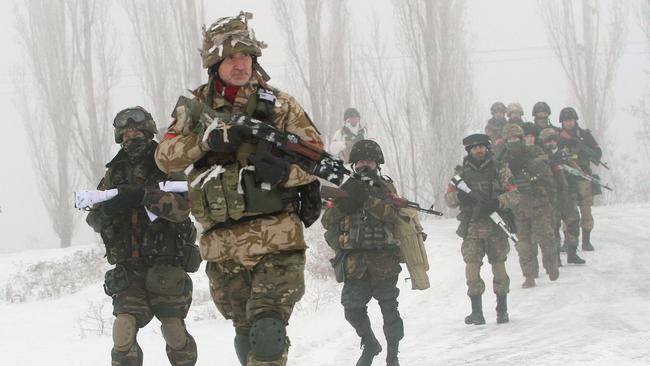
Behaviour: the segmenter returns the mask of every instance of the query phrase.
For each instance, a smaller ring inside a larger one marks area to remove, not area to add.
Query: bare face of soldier
[[[505,119],[506,112],[504,112],[498,111],[500,112],[495,112],[493,115],[494,118],[497,119]]]
[[[516,111],[512,111],[511,113],[510,111],[509,117],[512,119],[520,119],[522,118],[522,114],[520,112]]]
[[[484,160],[487,154],[488,150],[487,146],[483,145],[475,145],[470,148],[470,156],[475,159],[479,161],[480,161]]]
[[[132,139],[140,138],[144,138],[146,136],[145,135],[142,131],[138,130],[126,130],[122,135],[123,143],[128,141]]]
[[[544,120],[542,119],[547,119],[549,115],[547,112],[539,112],[534,115],[535,119],[539,119]]]
[[[574,129],[576,125],[576,121],[572,119],[568,119],[570,120],[566,120],[562,121],[562,128],[565,130],[572,130]]]
[[[507,144],[508,143],[512,143],[517,142],[521,140],[519,136],[511,136],[506,139]]]
[[[558,144],[556,140],[552,139],[544,143],[544,145],[547,150],[554,151],[557,149]]]
[[[362,170],[367,169],[371,171],[375,171],[377,169],[377,165],[376,161],[372,160],[359,160],[359,161],[355,163],[355,166],[356,170]]]
[[[355,127],[359,124],[360,120],[360,118],[358,117],[349,117],[344,121],[348,124],[353,127]]]
[[[535,136],[531,134],[528,134],[523,137],[523,139],[524,143],[528,146],[533,146],[535,143]]]
[[[252,66],[253,60],[251,55],[243,52],[238,52],[225,58],[218,67],[218,74],[222,81],[223,81],[230,86],[243,86],[249,81],[252,75]]]

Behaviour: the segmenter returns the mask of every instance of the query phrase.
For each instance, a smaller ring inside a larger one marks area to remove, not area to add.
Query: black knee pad
[[[282,356],[285,350],[287,342],[286,329],[284,322],[281,319],[272,317],[262,317],[254,321],[250,331],[250,342],[251,350],[256,360],[268,362],[279,360]]]
[[[247,356],[251,349],[250,336],[249,338],[250,330],[248,329],[240,328],[236,328],[236,334],[234,340],[234,345],[237,357],[239,361],[242,366],[246,366],[247,362]]]
[[[401,340],[404,336],[403,322],[398,309],[398,302],[395,300],[380,302],[380,307],[382,314],[384,322],[383,331],[387,339]]]

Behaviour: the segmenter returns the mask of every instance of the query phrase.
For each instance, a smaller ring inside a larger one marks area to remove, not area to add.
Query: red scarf
[[[223,96],[224,98],[232,104],[234,104],[235,98],[241,86],[228,86],[223,83],[219,78],[214,78],[214,85],[216,93]]]

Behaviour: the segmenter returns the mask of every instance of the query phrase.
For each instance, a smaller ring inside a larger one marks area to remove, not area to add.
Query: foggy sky
[[[474,81],[480,118],[474,121],[468,121],[468,130],[479,130],[489,116],[489,108],[493,101],[522,102],[528,120],[533,103],[539,100],[546,100],[554,111],[550,119],[556,124],[560,108],[569,105],[577,106],[562,70],[549,47],[537,0],[469,0],[468,5],[468,17],[466,26],[470,33]],[[3,53],[0,63],[0,109],[3,113],[2,124],[0,199],[0,253],[33,248],[54,247],[59,243],[51,228],[34,181],[25,132],[20,119],[21,103],[14,95],[12,78],[16,75],[22,60],[14,25],[13,3],[8,0],[0,0],[0,37]],[[648,91],[649,79],[646,74],[650,58],[636,19],[633,14],[628,20],[627,45],[620,61],[613,92],[615,109],[609,131],[614,146],[604,146],[606,160],[615,160],[614,156],[633,155],[638,146],[634,134],[639,126],[639,121],[627,111]],[[291,93],[296,89],[289,77],[292,72],[283,53],[284,45],[271,9],[272,1],[206,1],[205,22],[209,24],[218,17],[238,14],[239,10],[251,11],[256,15],[251,24],[259,38],[269,44],[260,62],[272,77],[272,84]],[[115,91],[113,106],[114,113],[127,106],[138,105],[147,106],[147,102],[139,86],[136,74],[136,65],[129,63],[130,41],[127,37],[130,27],[127,18],[117,6],[113,18],[125,43],[120,59],[121,81]],[[354,42],[374,42],[363,36],[370,22],[368,14],[374,11],[380,15],[389,32],[393,29],[392,9],[388,1],[349,1]],[[100,240],[81,224],[73,243],[84,244]],[[395,57],[401,56],[398,44],[391,48]],[[193,86],[179,85],[179,94]],[[647,169],[647,164],[639,162],[637,167]],[[70,187],[70,200],[75,187]],[[168,121],[158,121],[159,126]]]

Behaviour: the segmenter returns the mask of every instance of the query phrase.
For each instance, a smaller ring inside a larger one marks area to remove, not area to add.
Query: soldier
[[[533,122],[525,122],[519,126],[523,129],[523,141],[526,146],[532,151],[535,157],[545,157],[544,151],[538,143],[538,139],[540,130]]]
[[[551,110],[549,105],[545,101],[540,101],[535,104],[532,111],[532,115],[534,119],[534,122],[540,129],[549,128],[549,127],[554,128],[554,127],[550,122],[549,116],[551,115]]]
[[[524,123],[523,119],[522,118],[524,114],[523,108],[520,103],[512,103],[508,104],[507,109],[508,123],[514,123],[520,126]]]
[[[192,281],[186,272],[196,272],[200,263],[200,256],[195,242],[196,231],[189,217],[189,206],[186,198],[183,194],[161,191],[159,182],[186,180],[182,172],[167,175],[157,168],[154,159],[154,152],[158,143],[152,140],[157,130],[152,116],[142,107],[137,106],[120,111],[114,119],[115,141],[123,147],[107,165],[107,172],[98,186],[99,190],[117,189],[117,196],[107,201],[95,205],[87,217],[87,223],[102,237],[106,250],[107,261],[116,267],[106,273],[104,290],[113,300],[113,313],[116,317],[113,327],[113,347],[111,354],[113,366],[142,366],[143,353],[136,339],[138,330],[148,324],[155,315],[161,322],[161,331],[166,343],[167,356],[172,365],[195,365],[197,357],[196,343],[186,329],[184,321],[192,300]]]
[[[578,115],[574,108],[570,107],[566,107],[560,111],[559,120],[562,126],[560,133],[561,147],[567,150],[569,155],[577,155],[577,166],[583,173],[591,175],[592,171],[590,165],[592,160],[600,161],[603,152],[589,130],[580,128],[578,124]],[[594,249],[590,240],[590,235],[594,225],[594,221],[591,211],[591,207],[593,203],[593,198],[592,183],[586,180],[572,176],[571,178],[575,181],[577,193],[577,201],[580,212],[580,225],[582,229],[582,251],[593,251]]]
[[[295,164],[288,163],[272,148],[266,149],[247,133],[246,127],[230,127],[218,119],[196,118],[191,105],[179,102],[173,115],[175,119],[156,152],[156,161],[163,171],[178,172],[192,166],[188,179],[191,212],[203,228],[200,244],[201,255],[208,263],[206,267],[212,297],[221,314],[232,321],[235,328],[235,349],[241,365],[286,365],[289,342],[285,332],[293,307],[304,294],[305,243],[301,221],[320,214],[320,201],[318,181]],[[281,130],[293,133],[316,146],[323,146],[318,132],[303,109],[293,97],[267,84],[268,76],[257,62],[266,44],[257,40],[247,25],[253,14],[241,12],[238,16],[222,18],[203,31],[204,41],[201,53],[203,65],[208,71],[208,83],[193,91],[197,100],[219,112],[228,120],[228,114],[239,113],[256,118]]]
[[[398,345],[404,334],[403,323],[399,313],[397,298],[400,290],[396,286],[401,269],[399,244],[394,235],[394,223],[399,220],[398,209],[369,194],[370,187],[365,183],[354,179],[349,179],[340,187],[349,194],[347,198],[340,198],[336,200],[333,207],[326,210],[323,216],[322,223],[327,231],[326,238],[337,254],[333,261],[339,274],[339,280],[344,282],[341,298],[346,320],[353,326],[361,339],[362,353],[356,366],[371,365],[373,358],[381,352],[381,347],[372,330],[367,311],[367,304],[373,297],[378,301],[384,320],[383,330],[387,341],[387,354],[386,361],[388,366],[398,366]],[[380,175],[380,165],[384,163],[384,157],[379,145],[372,140],[361,140],[353,146],[350,155],[350,160],[356,172],[381,184],[381,188],[387,192],[397,193],[391,179]]]
[[[352,146],[357,142],[367,138],[367,127],[361,124],[360,114],[356,108],[347,108],[344,113],[344,124],[340,129],[336,131],[332,138],[329,150],[333,155],[337,156],[346,163],[349,162],[349,157]]]
[[[539,267],[537,256],[538,252],[538,244],[541,249],[543,266],[551,281],[555,281],[559,276],[557,248],[555,244],[553,226],[553,208],[551,200],[555,195],[555,185],[551,171],[548,165],[530,148],[523,142],[524,132],[517,124],[507,124],[502,131],[505,142],[505,148],[502,153],[497,159],[507,163],[513,175],[513,182],[517,185],[520,196],[519,204],[513,209],[519,241],[516,247],[519,256],[519,260],[525,280],[521,287],[526,288],[535,286],[535,279],[538,275]]]
[[[485,132],[489,137],[496,147],[498,145],[502,142],[501,134],[503,126],[507,123],[506,116],[507,109],[504,103],[500,102],[496,102],[492,104],[491,109],[492,118],[487,121],[485,128]]]
[[[575,180],[569,179],[565,173],[559,166],[564,163],[563,153],[558,146],[560,140],[559,135],[557,130],[553,128],[546,128],[540,132],[540,139],[544,150],[548,158],[548,162],[553,173],[556,189],[556,195],[552,200],[555,210],[554,227],[556,247],[560,248],[560,232],[561,223],[564,222],[564,245],[567,251],[567,263],[579,264],[583,264],[586,262],[577,255],[578,238],[580,229],[579,222],[580,219],[576,201],[576,194]]]
[[[485,324],[482,308],[482,296],[486,285],[479,275],[483,257],[487,254],[493,273],[493,289],[497,297],[497,323],[504,323],[509,321],[507,309],[507,296],[510,280],[506,271],[505,262],[510,249],[506,234],[488,216],[496,211],[503,213],[507,209],[513,208],[519,201],[519,194],[516,186],[512,182],[512,175],[506,164],[495,160],[490,150],[490,141],[488,136],[483,134],[474,134],[466,137],[462,141],[468,154],[461,165],[456,168],[455,173],[471,189],[470,194],[456,187],[462,186],[456,179],[452,180],[445,195],[446,204],[450,207],[460,207],[458,234],[463,240],[461,249],[465,265],[465,274],[472,306],[472,313],[464,319],[466,324]]]

